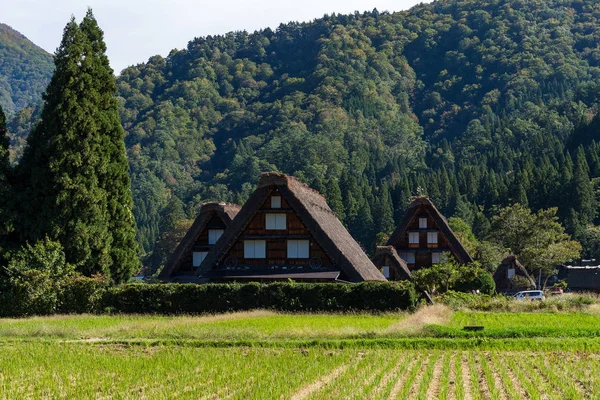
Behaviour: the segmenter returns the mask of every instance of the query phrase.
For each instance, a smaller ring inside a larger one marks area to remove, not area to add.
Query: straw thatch
[[[466,264],[474,261],[471,256],[458,239],[445,218],[435,206],[428,197],[417,197],[410,204],[401,222],[392,234],[386,245],[389,246],[395,246],[400,240],[402,236],[411,222],[417,215],[420,209],[424,208],[428,214],[432,217],[441,233],[447,238],[450,243],[450,249],[452,254],[460,264]]]
[[[496,286],[496,292],[506,292],[524,290],[535,286],[535,281],[530,277],[525,268],[518,260],[515,255],[508,255],[501,263],[496,270],[493,276]],[[515,269],[515,276],[520,276],[525,278],[529,283],[528,287],[515,287],[513,282],[508,277],[508,269]]]
[[[209,221],[216,215],[224,223],[225,227],[229,227],[235,217],[241,209],[240,205],[228,203],[203,203],[199,214],[195,221],[175,250],[159,275],[159,279],[164,280],[170,280],[180,267],[182,261],[192,250],[194,244],[197,240],[199,236],[205,229]]]
[[[394,270],[390,272],[390,280],[411,280],[413,279],[410,271],[406,263],[398,254],[393,246],[378,246],[376,249],[376,253],[373,262],[377,267],[388,266]]]
[[[214,248],[207,256],[198,272],[200,276],[204,275],[209,271],[222,265],[225,257],[257,212],[265,199],[276,188],[308,230],[312,237],[321,247],[330,258],[334,266],[341,270],[340,279],[352,282],[367,281],[386,281],[383,276],[348,232],[327,204],[325,198],[319,193],[300,182],[296,178],[275,172],[262,173],[257,188],[244,205],[230,227],[223,235]]]

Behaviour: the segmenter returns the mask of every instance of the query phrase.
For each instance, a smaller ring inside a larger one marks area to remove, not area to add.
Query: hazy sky
[[[189,40],[195,37],[224,33],[236,30],[252,31],[266,27],[276,28],[281,22],[313,20],[327,13],[348,13],[376,9],[380,11],[394,11],[405,10],[418,3],[429,1],[404,0],[204,0],[39,0],[0,0],[0,22],[9,25],[52,54],[59,44],[64,26],[73,14],[78,22],[82,19],[88,6],[92,7],[95,16],[104,32],[112,67],[117,73],[129,65],[145,62],[149,57],[158,54],[166,56],[172,48],[185,48]]]

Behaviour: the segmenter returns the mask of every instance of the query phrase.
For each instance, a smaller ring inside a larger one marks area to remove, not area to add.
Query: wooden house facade
[[[212,281],[267,281],[291,279],[312,282],[343,281],[354,282],[385,279],[345,228],[327,204],[323,196],[291,176],[273,172],[261,174],[258,187],[241,209],[233,223],[206,258],[197,272],[197,278]]]
[[[459,263],[464,264],[472,262],[472,258],[453,232],[445,218],[427,197],[417,197],[410,204],[400,224],[392,234],[385,246],[393,246],[399,256],[405,261],[409,270],[417,270],[443,261],[445,254],[451,254]]]
[[[229,226],[241,208],[239,205],[227,203],[203,203],[200,212],[194,223],[174,252],[159,275],[159,279],[166,281],[178,281],[183,282],[195,279],[197,270],[222,235]]]

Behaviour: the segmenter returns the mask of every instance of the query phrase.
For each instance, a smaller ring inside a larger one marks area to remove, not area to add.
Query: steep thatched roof
[[[513,268],[511,269],[515,269],[515,275],[525,277],[529,282],[531,287],[535,287],[536,285],[535,281],[530,277],[526,269],[519,261],[515,255],[510,255],[505,257],[494,273],[493,277],[496,284],[496,291],[500,292],[505,291],[509,291],[514,289],[512,283],[508,277],[507,270]]]
[[[406,263],[398,254],[396,250],[393,246],[378,246],[376,249],[376,253],[373,262],[377,267],[387,265],[394,268],[398,277],[402,280],[412,280],[412,276],[410,271]]]
[[[405,231],[422,206],[424,206],[425,209],[434,220],[436,224],[442,233],[447,238],[451,245],[451,250],[459,263],[466,264],[474,261],[458,239],[445,218],[435,206],[428,197],[416,197],[408,207],[401,222],[392,234],[386,245],[393,246],[400,241],[401,236]]]
[[[179,244],[175,250],[159,275],[159,279],[169,279],[178,269],[182,260],[183,256],[189,252],[199,236],[213,216],[218,216],[227,228],[241,209],[240,205],[229,203],[222,203],[210,202],[208,203],[203,203],[201,207],[200,213],[191,227]]]
[[[344,279],[354,282],[369,280],[384,281],[385,279],[341,223],[334,212],[329,208],[324,197],[319,193],[291,176],[275,172],[262,173],[257,188],[244,205],[230,227],[226,231],[206,258],[197,273],[202,274],[216,266],[221,262],[257,212],[265,199],[272,190],[277,189],[309,231],[312,236],[331,259],[333,263],[341,269]]]

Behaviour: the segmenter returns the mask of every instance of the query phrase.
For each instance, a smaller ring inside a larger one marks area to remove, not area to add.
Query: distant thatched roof
[[[510,269],[515,269],[515,275],[524,277],[529,281],[530,287],[535,287],[536,283],[530,276],[524,266],[519,261],[515,255],[506,256],[494,273],[493,277],[496,284],[496,291],[500,292],[505,291],[509,291],[513,289],[520,289],[518,288],[512,288],[513,284],[508,277],[507,270]]]
[[[410,271],[406,263],[398,254],[396,250],[393,246],[378,246],[376,249],[376,253],[373,262],[378,268],[385,265],[392,267],[396,270],[396,274],[403,280],[412,280],[412,276]]]
[[[319,193],[291,176],[275,172],[262,173],[257,188],[244,205],[236,218],[206,258],[197,273],[202,274],[220,263],[257,212],[268,194],[276,188],[307,228],[316,241],[343,273],[343,278],[355,282],[368,280],[381,281],[386,280],[341,223],[335,213],[329,208],[324,197]]]
[[[241,209],[240,205],[229,203],[222,203],[211,202],[207,203],[203,203],[201,207],[200,213],[191,227],[175,250],[159,275],[159,279],[169,279],[173,274],[178,269],[183,257],[192,247],[203,230],[214,215],[218,216],[222,220],[227,228]]]
[[[451,244],[451,249],[458,261],[463,264],[473,262],[473,259],[453,232],[445,218],[435,206],[428,197],[416,197],[408,207],[401,222],[392,234],[386,245],[395,245],[400,239],[402,235],[419,210],[420,206],[424,206],[427,211],[431,216],[440,230]]]

